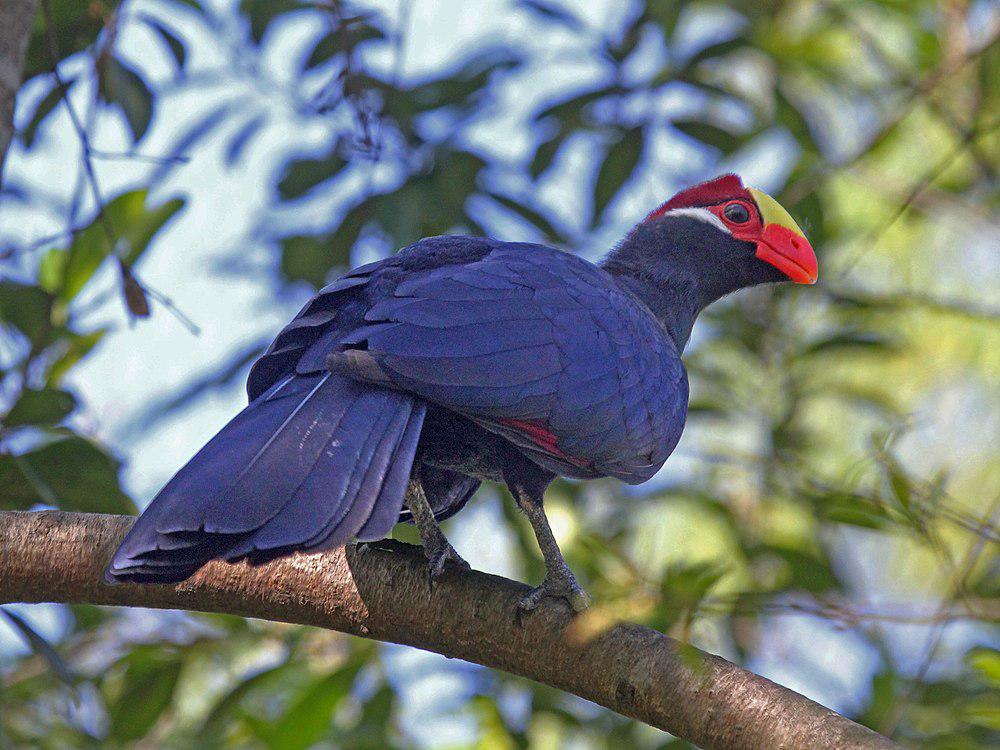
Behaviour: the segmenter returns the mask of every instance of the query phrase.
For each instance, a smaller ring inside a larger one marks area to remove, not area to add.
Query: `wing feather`
[[[537,246],[502,245],[475,263],[412,274],[367,310],[365,335],[357,341],[399,387],[468,416],[506,437],[538,461],[570,475],[587,476],[608,473],[633,481],[643,481],[666,459],[682,429],[686,387],[682,364],[667,334],[647,310],[600,269],[573,256]],[[541,422],[553,435],[553,445],[518,432],[517,419]],[[662,405],[650,392],[665,392],[671,419],[653,421],[648,409]],[[660,450],[651,451],[650,443],[660,443]]]

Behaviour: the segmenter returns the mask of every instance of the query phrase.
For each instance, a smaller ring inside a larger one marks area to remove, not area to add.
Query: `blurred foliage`
[[[411,3],[404,1],[398,24],[362,3],[243,0],[231,7],[188,0],[125,3],[48,0],[32,37],[24,79],[38,93],[19,114],[19,144],[29,159],[53,133],[79,140],[82,160],[73,202],[52,207],[64,230],[41,241],[0,247],[0,507],[129,512],[135,507],[119,483],[120,461],[92,437],[69,376],[110,330],[86,314],[119,298],[133,317],[177,311],[138,277],[143,255],[191,198],[153,199],[202,152],[219,150],[218,169],[252,168],[274,187],[253,234],[273,247],[282,285],[321,285],[366,253],[388,253],[423,236],[457,231],[545,241],[591,254],[679,186],[748,164],[806,229],[821,258],[819,287],[755,289],[708,310],[687,356],[692,385],[691,421],[667,479],[635,492],[610,482],[554,485],[548,504],[570,562],[597,601],[574,627],[579,638],[629,617],[755,667],[804,661],[813,688],[829,683],[801,621],[816,623],[872,657],[874,667],[856,669],[848,714],[914,748],[986,748],[1000,744],[1000,619],[997,430],[1000,337],[997,263],[1000,150],[1000,49],[995,5],[961,0],[773,0],[769,2],[633,2],[597,21],[582,3],[530,0],[501,4],[518,43],[475,45],[418,77],[402,75]],[[385,647],[336,634],[217,616],[162,615],[154,628],[137,613],[65,606],[65,634],[53,644],[14,608],[1,612],[31,653],[0,659],[0,747],[408,747],[435,737],[403,722],[407,679],[390,668]],[[420,719],[473,726],[474,747],[684,748],[688,745],[545,687],[479,669],[463,671],[458,696]],[[143,426],[244,374],[260,342],[136,418]],[[530,581],[542,575],[534,539],[507,501],[500,506],[518,570]],[[150,165],[140,183],[102,192],[93,162],[127,157]],[[205,107],[174,123],[157,117],[164,99],[194,93]],[[316,135],[270,155],[276,167],[258,167],[275,128]],[[95,142],[96,117],[117,121],[123,153],[104,153]],[[46,203],[45,190],[7,178],[4,201]],[[552,86],[545,72],[577,65],[595,69],[572,88]],[[198,61],[193,36],[218,40],[216,68]],[[173,146],[164,154],[146,150],[154,130]],[[95,291],[110,270],[119,280],[111,292]],[[138,28],[144,54],[120,39]]]

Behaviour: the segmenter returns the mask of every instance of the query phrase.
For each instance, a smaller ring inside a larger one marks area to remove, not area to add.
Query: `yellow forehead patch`
[[[764,224],[777,224],[785,227],[804,237],[804,233],[792,217],[774,198],[759,190],[752,188],[748,188],[760,210]]]

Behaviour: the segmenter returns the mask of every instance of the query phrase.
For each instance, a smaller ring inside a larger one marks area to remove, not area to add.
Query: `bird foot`
[[[591,601],[589,596],[579,585],[571,573],[567,576],[546,576],[541,585],[533,589],[519,601],[519,609],[524,612],[529,612],[537,608],[543,599],[550,597],[564,599],[576,613],[582,612],[590,606]]]
[[[428,584],[432,589],[434,581],[443,574],[447,565],[451,563],[461,568],[470,569],[469,563],[462,558],[448,541],[442,538],[438,543],[429,548],[425,545],[424,552],[428,562]]]

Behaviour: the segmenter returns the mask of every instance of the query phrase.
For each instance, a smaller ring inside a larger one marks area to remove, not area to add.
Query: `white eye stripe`
[[[706,222],[731,235],[731,230],[727,227],[719,217],[706,208],[678,208],[666,212],[665,216],[688,216]]]

